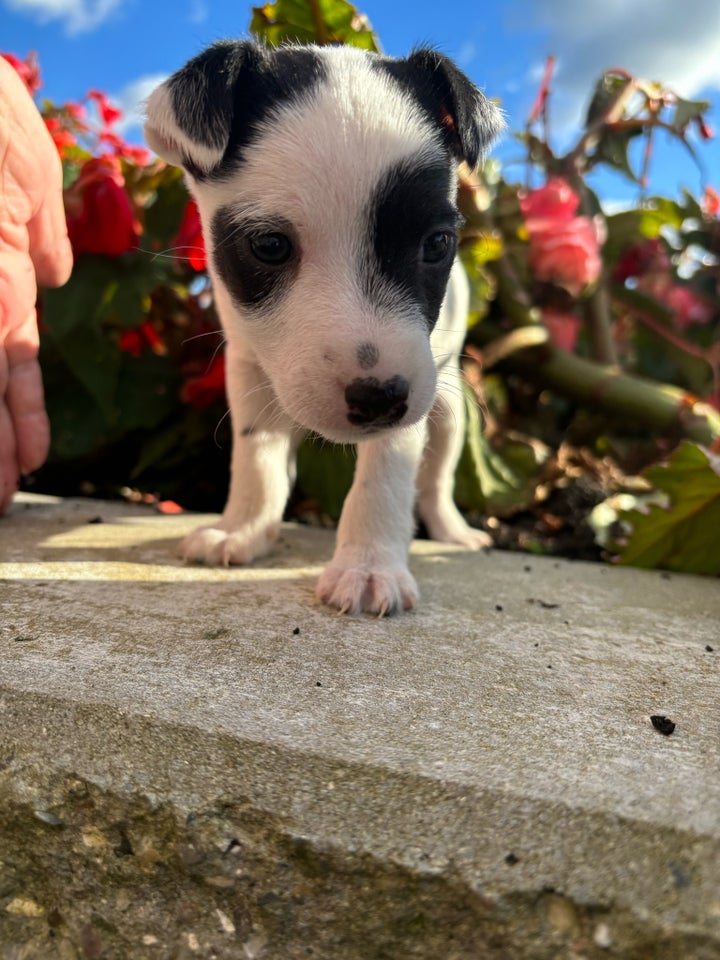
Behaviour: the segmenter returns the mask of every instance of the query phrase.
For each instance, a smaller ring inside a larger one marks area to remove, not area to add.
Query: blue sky
[[[647,79],[660,80],[683,96],[714,101],[709,119],[719,138],[698,146],[710,183],[720,186],[720,0],[526,0],[455,0],[449,5],[433,0],[367,0],[358,7],[368,15],[388,55],[404,55],[414,44],[429,43],[455,59],[487,95],[499,98],[509,119],[509,131],[522,129],[538,85],[546,56],[552,52],[558,59],[551,110],[551,129],[555,144],[566,145],[579,135],[581,118],[595,80],[606,66],[623,67]],[[133,107],[157,82],[215,39],[244,35],[250,18],[250,3],[203,0],[0,0],[0,49],[23,57],[30,49],[38,52],[45,84],[39,94],[59,102],[81,99],[90,88],[101,88],[126,110],[128,123],[132,123]],[[650,183],[653,191],[676,196],[684,185],[697,194],[701,188],[700,173],[679,144],[669,149],[660,137]],[[620,177],[608,175],[595,180],[597,189],[608,205],[636,198],[638,189]],[[494,154],[508,165],[522,157],[522,150],[508,133]],[[140,127],[129,125],[125,131],[129,140],[140,142]],[[523,179],[522,166],[507,166],[509,179]]]

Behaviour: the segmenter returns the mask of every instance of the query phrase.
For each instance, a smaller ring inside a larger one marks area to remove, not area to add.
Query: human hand
[[[16,489],[20,476],[37,468],[44,462],[49,447],[50,431],[44,401],[41,373],[37,358],[39,343],[36,313],[37,285],[58,286],[66,282],[72,269],[72,252],[68,238],[62,196],[62,170],[57,150],[25,86],[13,67],[0,57],[0,513],[4,512]]]

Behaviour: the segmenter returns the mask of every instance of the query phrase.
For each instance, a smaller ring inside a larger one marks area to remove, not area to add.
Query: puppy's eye
[[[439,264],[455,254],[456,240],[455,235],[448,231],[439,231],[428,236],[424,241],[422,247],[422,261],[429,264]]]
[[[268,233],[254,236],[250,238],[249,242],[251,250],[256,259],[265,264],[272,266],[279,266],[288,262],[293,254],[293,247],[289,238],[281,233]]]

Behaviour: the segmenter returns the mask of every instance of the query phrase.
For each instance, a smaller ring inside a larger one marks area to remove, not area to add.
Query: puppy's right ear
[[[151,149],[168,162],[183,167],[196,177],[208,175],[222,160],[228,144],[233,121],[237,81],[242,71],[257,66],[261,53],[255,45],[246,41],[218,42],[193,59],[153,91],[146,103],[145,138]]]

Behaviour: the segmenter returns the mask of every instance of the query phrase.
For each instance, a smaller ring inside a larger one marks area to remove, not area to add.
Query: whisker
[[[181,345],[185,346],[185,345],[202,338],[212,336],[219,336],[224,337],[220,346],[223,346],[225,342],[224,330],[218,329],[218,330],[208,331],[191,336],[186,338],[181,341]]]
[[[231,412],[229,408],[228,408],[218,422],[215,427],[213,434],[213,439],[215,446],[219,449],[223,449],[223,445],[218,441],[218,432],[225,419],[229,416]]]

